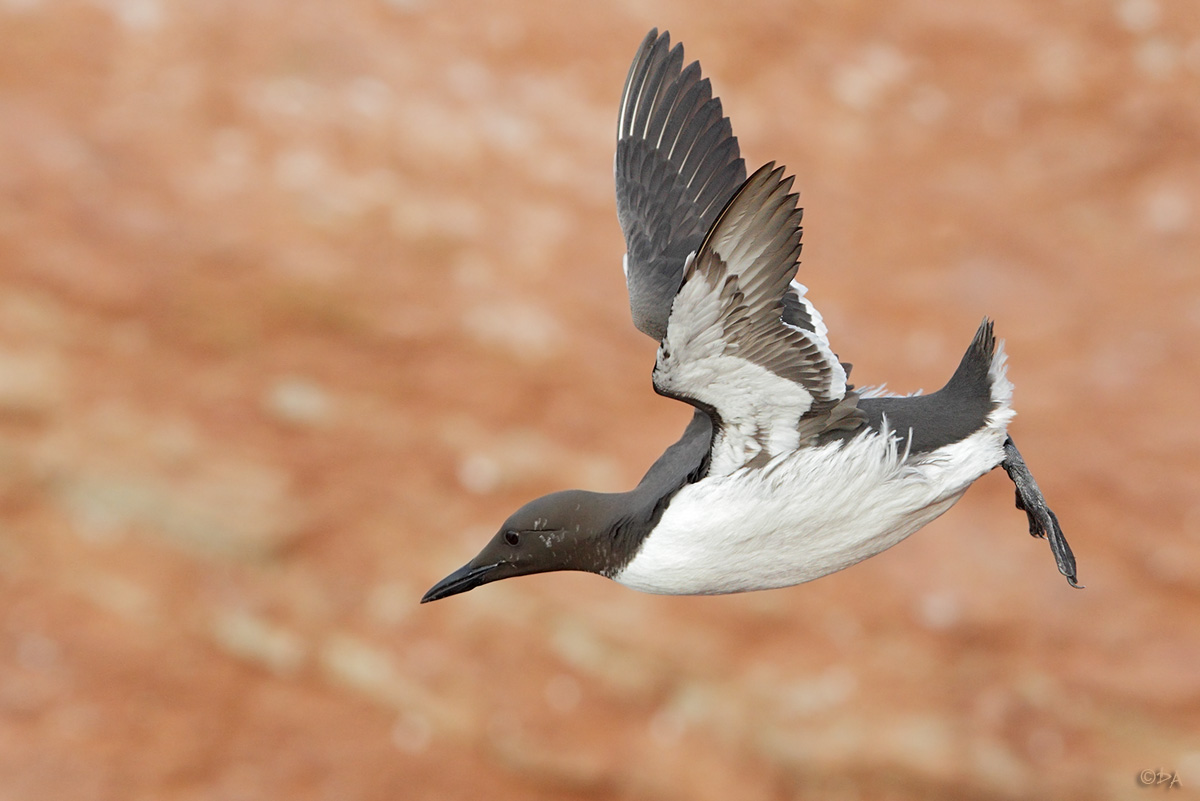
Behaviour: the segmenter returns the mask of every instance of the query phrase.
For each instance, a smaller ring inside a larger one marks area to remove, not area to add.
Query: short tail
[[[890,430],[908,438],[909,452],[913,455],[927,453],[963,440],[978,431],[989,430],[1002,436],[1014,413],[1011,408],[1012,386],[1005,374],[1005,357],[1002,343],[996,342],[991,321],[985,318],[952,377],[942,389],[928,395],[897,396],[860,394],[858,406],[867,417],[868,425],[876,431]],[[998,436],[995,441],[998,462],[1002,457],[1000,446],[1004,437]]]
[[[955,372],[942,391],[948,396],[965,400],[989,397],[993,405],[993,414],[1010,408],[1012,396],[1012,385],[1006,374],[1006,358],[1002,340],[998,345],[993,332],[993,322],[985,317]]]

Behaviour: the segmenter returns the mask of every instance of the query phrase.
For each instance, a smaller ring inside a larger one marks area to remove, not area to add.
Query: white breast
[[[898,451],[894,436],[868,433],[843,444],[801,449],[773,460],[764,469],[745,468],[725,476],[711,477],[680,489],[632,561],[614,579],[640,591],[665,594],[718,594],[781,587],[805,582],[844,568],[891,547],[949,509],[975,480],[1003,461],[1004,424],[979,431],[962,441],[910,460]]]

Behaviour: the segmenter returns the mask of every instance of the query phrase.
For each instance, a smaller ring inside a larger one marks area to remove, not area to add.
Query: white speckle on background
[[[1157,37],[1146,40],[1139,45],[1134,52],[1134,61],[1139,71],[1148,77],[1159,80],[1164,80],[1170,78],[1180,63],[1181,57],[1179,49],[1173,44]]]
[[[26,13],[36,10],[42,6],[42,0],[1,0],[0,7],[11,13]]]
[[[264,401],[264,407],[276,420],[294,425],[315,426],[329,421],[333,405],[324,389],[311,380],[297,377],[289,377],[277,380],[269,390]]]
[[[460,99],[475,102],[480,102],[488,98],[494,89],[494,82],[488,68],[483,63],[473,59],[464,59],[454,63],[447,68],[445,75],[445,80],[448,87],[453,94]]]
[[[500,466],[494,458],[482,453],[470,453],[462,460],[458,467],[457,476],[462,487],[473,494],[485,494],[493,492],[499,485],[501,477]]]
[[[248,94],[249,105],[260,113],[290,117],[301,117],[313,115],[320,107],[323,98],[320,88],[311,82],[292,76],[288,76],[264,81],[252,87]]]
[[[385,82],[374,76],[365,75],[354,78],[346,88],[344,97],[346,104],[350,110],[365,117],[376,119],[382,118],[392,110],[394,99],[391,89]]]
[[[1159,24],[1161,13],[1157,0],[1121,0],[1116,5],[1116,16],[1122,27],[1131,32],[1139,33],[1151,30]]]
[[[1177,770],[1181,776],[1200,777],[1200,750],[1186,752],[1181,755],[1176,762]]]
[[[919,604],[918,617],[922,625],[928,629],[937,630],[944,630],[952,627],[960,621],[962,615],[961,604],[959,600],[953,593],[945,591],[927,593],[921,597]]]
[[[854,696],[858,688],[858,680],[850,670],[838,665],[834,665],[815,677],[791,683],[785,690],[781,701],[782,707],[789,715],[809,716],[841,705]]]
[[[259,665],[279,674],[290,674],[296,672],[305,661],[306,651],[304,643],[298,635],[246,611],[237,610],[220,614],[213,622],[213,635],[219,647],[236,657]]]
[[[367,609],[372,619],[385,625],[396,625],[406,620],[414,609],[413,598],[417,595],[410,585],[401,581],[388,581],[374,587],[370,592],[367,599]]]
[[[686,730],[686,723],[676,711],[668,708],[660,710],[652,716],[648,724],[650,736],[661,745],[673,745],[679,742]]]
[[[66,398],[65,371],[56,353],[10,352],[0,351],[0,415],[27,416],[44,416],[56,409]]]
[[[410,14],[423,10],[426,5],[426,0],[384,0],[384,4],[396,12]]]
[[[320,185],[329,171],[323,154],[316,149],[296,148],[281,152],[275,159],[275,182],[282,188],[290,190],[310,189]]]
[[[1077,93],[1082,83],[1082,65],[1083,57],[1076,42],[1065,40],[1047,40],[1034,49],[1034,70],[1043,89],[1055,98],[1063,98]]]
[[[463,318],[463,326],[467,333],[481,343],[501,347],[524,361],[538,361],[548,358],[559,350],[563,340],[563,329],[556,316],[550,310],[535,307],[525,303],[491,300],[488,304],[479,306],[469,311]]]
[[[877,103],[888,88],[903,81],[911,70],[908,59],[899,51],[890,46],[877,44],[867,48],[859,59],[838,69],[833,75],[831,89],[834,96],[844,105],[857,111],[864,111]]]
[[[157,0],[103,0],[97,4],[107,9],[122,26],[129,30],[140,31],[152,31],[161,27],[163,23],[165,14],[161,3]]]
[[[1142,223],[1150,230],[1162,234],[1175,233],[1186,229],[1192,220],[1192,204],[1187,194],[1175,187],[1162,187],[1149,194],[1144,200],[1142,206]]]

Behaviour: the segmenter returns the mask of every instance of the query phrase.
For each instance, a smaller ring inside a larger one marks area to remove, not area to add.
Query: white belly
[[[680,489],[632,561],[613,578],[621,584],[646,592],[669,594],[717,594],[781,587],[806,582],[849,566],[893,546],[950,508],[974,481],[1003,461],[1004,430],[989,427],[958,443],[906,461],[897,451],[893,438],[876,435],[860,436],[843,445],[801,449],[762,468],[743,469],[727,476],[707,479]]]

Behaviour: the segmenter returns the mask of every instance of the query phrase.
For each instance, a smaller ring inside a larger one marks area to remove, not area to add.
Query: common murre
[[[1075,560],[1058,523],[1006,430],[1014,414],[1002,346],[985,318],[948,384],[930,395],[896,396],[854,388],[830,345],[824,321],[795,277],[800,249],[801,213],[783,168],[768,163],[748,178],[732,129],[697,62],[683,66],[683,47],[653,29],[641,44],[629,71],[620,105],[615,166],[617,209],[627,246],[624,267],[634,324],[660,343],[653,375],[655,391],[696,407],[682,437],[658,459],[635,488],[626,493],[559,492],[534,500],[514,513],[474,559],[429,589],[421,603],[436,600],[503,578],[557,570],[592,571],[641,591],[672,594],[728,593],[795,585],[847,567],[894,545],[950,508],[976,479],[1000,465],[1014,482],[1018,508],[1026,512],[1031,535],[1047,538],[1059,570],[1077,588]]]

